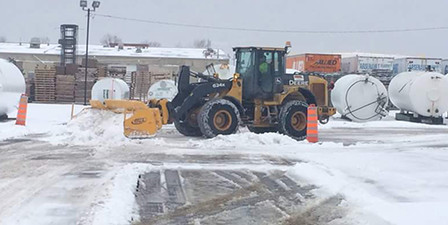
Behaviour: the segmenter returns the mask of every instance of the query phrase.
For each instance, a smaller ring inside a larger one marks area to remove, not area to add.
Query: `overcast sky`
[[[230,27],[287,30],[365,30],[448,26],[448,0],[322,0],[316,1],[294,0],[122,0],[102,0],[98,13],[131,18],[179,23]],[[91,23],[91,42],[99,44],[101,38],[107,33],[119,36],[126,42],[159,41],[166,47],[182,46],[190,47],[195,39],[208,38],[212,40],[213,47],[221,48],[229,51],[231,46],[252,45],[283,46],[286,40],[292,41],[293,51],[297,53],[308,52],[365,52],[398,54],[448,58],[448,30],[398,33],[352,34],[297,34],[226,31],[161,25],[111,19],[96,16]],[[54,44],[59,37],[59,25],[65,23],[74,23],[80,25],[80,43],[85,43],[86,15],[80,8],[78,0],[1,0],[0,21],[0,36],[5,36],[8,42],[29,41],[32,36],[48,36]]]

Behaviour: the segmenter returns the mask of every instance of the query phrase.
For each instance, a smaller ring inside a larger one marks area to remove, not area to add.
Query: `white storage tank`
[[[170,80],[162,80],[153,84],[150,88],[148,92],[148,99],[167,99],[170,101],[174,99],[178,92],[178,90],[176,86],[174,81]]]
[[[344,76],[337,80],[331,94],[331,100],[333,105],[337,110],[338,113],[347,118],[355,122],[365,122],[378,120],[387,115],[386,107],[388,102],[387,90],[383,84],[377,79],[368,75],[354,75],[352,74]]]
[[[23,75],[19,69],[13,64],[3,59],[0,59],[0,118],[15,110],[17,110],[21,95],[26,93],[26,88],[25,81]]]
[[[406,72],[398,74],[394,77],[389,85],[389,93],[391,101],[395,106],[404,111],[412,112],[422,116],[431,117],[439,117],[448,111],[448,77],[436,72]]]
[[[115,78],[104,78],[96,82],[92,89],[92,99],[94,100],[98,100],[104,103],[105,98],[106,99],[113,99],[117,100],[124,99],[122,100],[129,99],[129,95],[130,91],[129,87],[123,80]]]

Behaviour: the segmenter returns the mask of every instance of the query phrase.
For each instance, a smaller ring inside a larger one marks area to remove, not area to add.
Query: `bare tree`
[[[0,43],[2,43],[6,42],[6,37],[2,36],[0,36]]]
[[[161,47],[162,46],[160,42],[154,41],[152,41],[148,43],[149,47]]]
[[[48,37],[40,37],[41,44],[50,44],[50,38]]]
[[[193,44],[194,48],[211,48],[211,46],[212,44],[210,39],[202,39],[198,40],[195,40]]]
[[[143,44],[146,44],[150,47],[160,47],[163,45],[159,42],[155,41],[149,41],[145,40],[147,41],[143,41]]]
[[[177,48],[183,48],[183,46],[181,42],[179,42],[174,46]]]
[[[110,47],[112,43],[113,44],[122,44],[122,39],[120,38],[116,35],[107,34],[103,36],[103,37],[100,41],[100,43],[104,46]]]

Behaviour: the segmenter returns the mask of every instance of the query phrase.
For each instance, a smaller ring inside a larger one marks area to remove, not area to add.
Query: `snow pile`
[[[188,147],[206,149],[223,149],[221,148],[232,149],[239,148],[243,145],[253,147],[287,145],[296,145],[301,143],[285,135],[277,133],[271,133],[257,134],[249,132],[243,132],[239,133],[230,135],[219,135],[213,139],[201,140],[190,140],[187,144]]]
[[[113,146],[123,144],[130,141],[123,134],[124,130],[123,126],[124,114],[117,114],[110,111],[93,109],[87,109],[75,116],[67,125],[56,130],[51,133],[52,137],[47,140],[54,144],[86,145],[105,146]]]

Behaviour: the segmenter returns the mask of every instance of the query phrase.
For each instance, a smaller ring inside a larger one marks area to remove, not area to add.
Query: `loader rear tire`
[[[218,135],[227,135],[235,133],[238,129],[240,122],[240,114],[238,109],[231,101],[224,99],[214,99],[206,103],[205,103],[200,112],[198,118],[198,124],[201,131],[205,137],[210,138],[214,137]]]
[[[304,102],[296,100],[293,100],[288,102],[282,106],[280,111],[278,128],[280,133],[287,135],[297,140],[302,140],[306,138],[307,122],[307,110],[308,104]]]
[[[278,131],[278,128],[276,127],[255,127],[250,125],[248,126],[247,126],[249,130],[250,131],[257,134],[268,133],[274,133]]]

